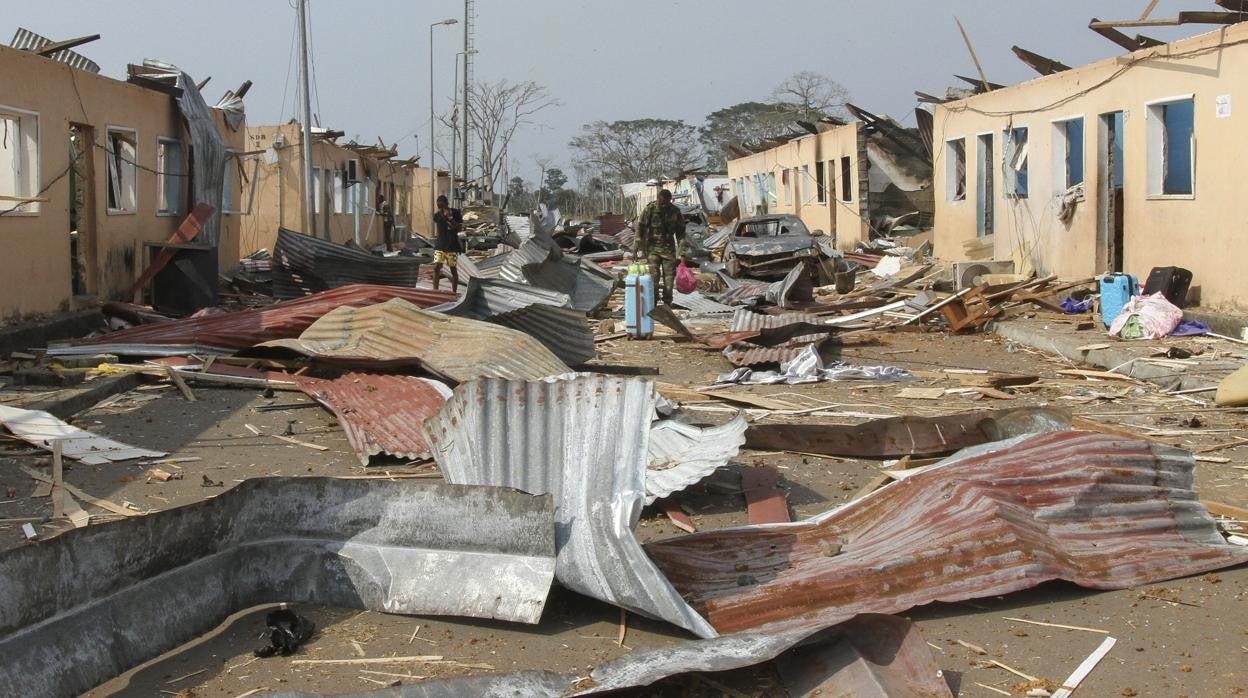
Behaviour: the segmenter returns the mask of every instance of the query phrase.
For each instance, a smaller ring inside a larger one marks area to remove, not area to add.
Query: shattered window
[[[825,163],[816,163],[816,190],[817,202],[821,204],[825,204],[827,199],[826,184],[826,167]]]
[[[946,142],[945,157],[946,200],[951,201],[964,201],[966,197],[966,166],[965,139],[960,138]]]
[[[1055,127],[1057,132],[1055,141],[1061,155],[1055,160],[1064,164],[1064,173],[1060,181],[1062,188],[1066,189],[1082,184],[1084,180],[1084,120],[1080,118],[1056,122]]]
[[[182,142],[173,139],[159,138],[157,144],[157,157],[158,215],[181,215],[184,211],[184,191],[186,180],[186,160]],[[232,162],[227,162],[227,172]]]
[[[1194,193],[1194,99],[1182,99],[1164,103],[1149,105],[1148,144],[1150,195],[1190,195]]]
[[[106,149],[108,177],[107,200],[109,213],[134,213],[137,209],[136,179],[137,175],[137,152],[135,132],[127,130],[116,130],[110,129],[107,133]]]
[[[1015,198],[1028,198],[1028,129],[1024,127],[1016,127],[1004,132],[1004,168],[1006,183],[1006,194]]]
[[[39,162],[38,143],[38,115],[33,113],[10,111],[0,112],[0,195],[14,199],[36,198],[38,194],[38,166]],[[8,201],[0,202],[0,207],[27,213],[39,212],[39,201]]]

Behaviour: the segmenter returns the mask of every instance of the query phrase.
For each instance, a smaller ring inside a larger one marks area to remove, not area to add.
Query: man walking
[[[436,229],[436,238],[434,246],[433,289],[438,291],[443,264],[449,267],[453,293],[457,293],[458,285],[457,257],[461,250],[459,233],[462,228],[462,215],[459,210],[450,208],[448,200],[444,194],[437,197],[437,211],[433,216]]]
[[[685,249],[685,227],[684,216],[672,202],[671,192],[662,188],[658,193],[657,200],[647,205],[638,220],[638,238],[642,254],[647,256],[651,269],[652,278],[656,285],[661,285],[662,302],[669,306],[672,301],[676,264],[679,257],[683,256]]]

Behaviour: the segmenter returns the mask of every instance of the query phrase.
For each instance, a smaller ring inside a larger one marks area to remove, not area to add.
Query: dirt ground
[[[1232,696],[1248,692],[1247,568],[1242,567],[1127,591],[1094,592],[1058,582],[1003,597],[921,607],[906,614],[917,622],[959,696],[993,696],[1014,690],[1024,679],[990,663],[992,659],[1026,674],[1060,683],[1106,636],[1117,638],[1117,645],[1086,679],[1077,696]],[[628,614],[623,645],[618,643],[621,615],[616,607],[555,589],[539,626],[462,619],[400,616],[338,608],[297,607],[318,625],[318,633],[295,656],[255,659],[250,652],[263,644],[264,608],[236,613],[213,632],[88,692],[89,696],[238,696],[257,689],[342,693],[467,673],[529,669],[581,672],[633,649],[680,642],[689,636],[671,626]],[[752,420],[853,424],[870,416],[929,415],[1027,405],[1055,405],[1110,426],[1126,428],[1210,457],[1196,466],[1201,497],[1248,507],[1248,441],[1239,442],[1246,413],[1209,410],[1212,393],[1171,396],[1149,382],[1086,380],[1057,374],[1071,363],[988,335],[953,336],[941,333],[873,333],[871,343],[844,347],[839,354],[847,363],[901,365],[920,377],[906,384],[853,382],[729,388],[791,403],[798,415],[750,409]],[[195,388],[198,402],[187,402],[173,389],[148,385],[78,416],[75,423],[91,431],[191,460],[167,467],[181,478],[155,483],[135,464],[66,467],[65,480],[98,497],[152,511],[198,501],[251,477],[362,474],[412,469],[400,460],[376,458],[367,470],[357,462],[333,416],[319,407],[261,411],[262,406],[308,404],[300,393],[278,393],[270,399],[246,389]],[[848,500],[879,473],[882,462],[744,450],[732,465],[675,497],[700,530],[747,523],[737,464],[777,466],[795,519],[812,516]],[[616,340],[599,343],[601,363],[659,367],[658,381],[688,389],[707,386],[732,367],[720,354],[664,338],[647,342]],[[779,679],[769,664],[708,678],[674,677],[633,695],[784,695]],[[1038,385],[1012,391],[1012,400],[951,393],[934,400],[898,398],[904,386],[959,388],[959,375],[945,370],[982,370],[1039,376]],[[29,498],[34,483],[18,466],[38,464],[42,453],[7,457],[0,455],[0,518],[39,517],[50,513],[49,500]],[[684,405],[694,422],[715,423],[729,419],[739,406],[719,399]],[[649,508],[636,532],[643,542],[681,534],[658,509]],[[443,660],[354,665],[304,663],[308,660],[438,655]],[[1233,355],[1242,347],[1191,339],[1160,342]],[[0,523],[0,548],[24,545],[18,523]],[[695,332],[723,329],[723,321],[689,321]],[[322,451],[274,439],[273,433],[328,447]],[[1026,623],[1012,618],[1089,628],[1076,631]],[[21,443],[3,442],[10,452],[25,449]]]

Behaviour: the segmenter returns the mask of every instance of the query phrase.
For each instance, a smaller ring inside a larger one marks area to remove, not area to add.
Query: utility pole
[[[311,111],[310,104],[308,43],[306,17],[306,0],[298,0],[298,26],[300,38],[300,69],[302,96],[302,143],[304,204],[305,212],[303,220],[304,232],[315,237],[315,193],[313,189],[312,173],[313,169],[312,156]]]
[[[464,54],[462,124],[462,160],[461,167],[465,192],[464,199],[467,199],[467,184],[469,177],[469,105],[470,89],[473,79],[473,55],[477,53],[475,46],[475,0],[465,0],[464,23]]]

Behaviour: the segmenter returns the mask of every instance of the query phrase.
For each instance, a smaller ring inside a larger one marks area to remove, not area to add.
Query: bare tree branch
[[[480,150],[478,155],[483,188],[487,196],[495,189],[508,147],[517,131],[526,124],[532,123],[532,118],[541,111],[559,104],[558,100],[550,96],[545,87],[531,81],[513,84],[501,79],[495,83],[479,83],[473,86],[468,112],[470,126]]]

